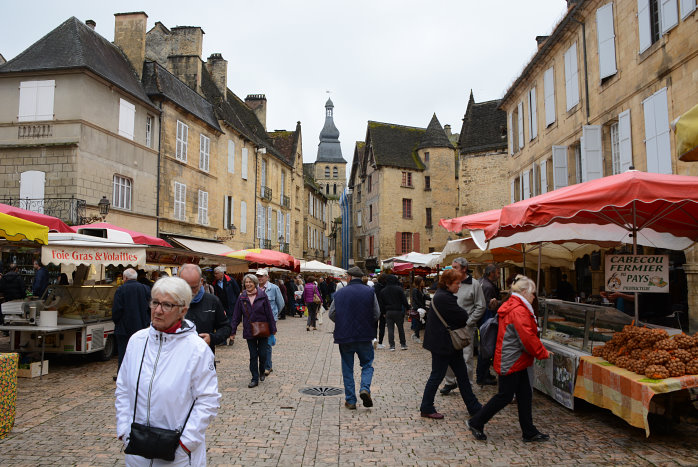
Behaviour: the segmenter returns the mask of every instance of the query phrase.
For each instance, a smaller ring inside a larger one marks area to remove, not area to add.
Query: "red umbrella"
[[[124,232],[130,235],[136,244],[151,245],[157,246],[172,247],[169,243],[162,239],[142,233],[125,229],[108,223],[97,223],[93,224],[89,224],[72,227],[75,232],[82,228],[87,229],[110,229]]]
[[[4,204],[0,204],[0,212],[48,227],[50,231],[56,231],[62,233],[72,233],[73,231],[70,227],[58,218],[8,205]]]
[[[300,273],[300,262],[293,257],[292,255],[273,250],[263,249],[247,249],[243,250],[230,251],[222,256],[242,259],[248,262],[251,268],[268,267],[276,267],[286,269]]]

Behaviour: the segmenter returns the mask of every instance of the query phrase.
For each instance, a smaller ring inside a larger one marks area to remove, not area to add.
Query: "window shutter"
[[[603,176],[602,134],[600,125],[587,125],[582,127],[582,139],[583,143],[581,155],[582,161],[582,169],[583,181],[588,181],[604,177]]]
[[[544,83],[545,111],[546,127],[555,122],[556,115],[555,106],[554,72],[554,68],[552,66],[544,72]]]
[[[661,0],[661,9],[660,18],[661,22],[662,34],[666,34],[670,30],[678,24],[678,9],[677,5],[676,0]]]
[[[543,194],[547,192],[547,160],[542,160],[540,163],[540,170],[539,168],[540,176],[540,194]]]
[[[522,194],[521,199],[529,199],[530,197],[530,170],[529,172],[528,170],[523,172],[521,184],[522,190]]]
[[[226,228],[229,229],[230,225],[234,225],[234,199],[231,195],[231,197],[229,197],[229,203],[228,201],[229,210],[228,214],[229,224]]]
[[[680,4],[681,10],[681,16],[682,20],[684,19],[693,12],[696,8],[696,0],[681,0]]]
[[[289,212],[286,216],[286,238],[285,236],[286,243],[289,243],[290,245],[290,238],[291,240],[290,233],[290,227],[291,215]]]
[[[553,189],[557,189],[568,185],[567,151],[567,146],[552,146],[553,160],[553,182],[554,186]]]
[[[230,173],[235,173],[234,162],[235,148],[235,144],[232,140],[228,140],[228,172]]]
[[[283,237],[284,233],[284,222],[283,213],[279,210],[277,210],[277,237]]]
[[[523,115],[523,101],[520,101],[518,105],[518,130],[519,152],[524,146],[524,142]]]
[[[230,219],[228,218],[229,204],[229,196],[225,195],[227,196],[224,196],[224,214],[223,229],[228,229],[230,224]]]
[[[671,174],[672,170],[670,147],[669,119],[668,115],[667,98],[667,88],[663,88],[644,101],[643,105],[645,117],[645,122],[647,162],[647,171],[656,173]]]
[[[578,68],[577,53],[577,44],[576,42],[564,53],[565,67],[566,99],[566,108],[568,111],[578,104],[579,100]]]
[[[36,120],[37,97],[38,81],[20,82],[20,94],[19,105],[18,120],[19,122]]]
[[[267,239],[269,240],[273,240],[272,231],[272,216],[273,210],[271,206],[269,206],[267,210]]]
[[[246,203],[245,201],[241,201],[240,210],[240,232],[242,233],[246,233],[247,231],[247,222]]]
[[[534,163],[531,169],[531,196],[536,196],[540,194],[540,187],[539,182],[540,178],[539,169],[539,165]]]
[[[33,211],[42,214],[44,213],[44,205],[43,201],[45,197],[45,172],[41,171],[31,170],[20,173],[20,208]],[[34,201],[26,201],[27,198]]]
[[[639,52],[642,53],[650,47],[652,43],[651,37],[650,14],[649,0],[638,0],[638,17],[639,39]]]
[[[402,233],[400,232],[396,232],[395,237],[395,247],[396,255],[400,255],[403,254],[402,249],[401,241]]]
[[[597,32],[599,60],[599,67],[600,79],[603,79],[616,73],[615,44],[615,39],[613,19],[613,3],[608,3],[597,10],[596,14]]]
[[[44,81],[37,81],[36,96],[36,111],[35,120],[54,120],[54,104],[55,82],[54,80],[46,80]],[[133,137],[133,128],[134,122],[132,117],[131,122],[131,140]],[[133,115],[135,115],[135,107],[133,107]]]
[[[420,251],[420,233],[416,231],[413,235],[413,243],[412,247],[415,252],[419,253]]]
[[[264,228],[261,203],[257,203],[256,209],[257,227],[256,237],[259,239],[263,237],[262,233]]]
[[[134,139],[135,111],[135,105],[130,103],[124,99],[120,99],[119,121],[118,134],[132,140]],[[39,96],[37,98],[37,102],[40,106]]]
[[[264,195],[263,194],[263,189],[266,185],[266,160],[262,159],[261,162],[261,175],[260,192],[260,196]]]
[[[620,173],[627,171],[633,164],[632,159],[631,121],[630,120],[630,111],[629,109],[619,114],[618,120],[618,133],[619,141],[620,163]]]
[[[510,198],[510,202],[513,203],[515,202],[515,180],[512,179],[510,182],[511,194]]]
[[[511,111],[508,115],[508,142],[510,156],[514,154],[513,149],[513,131],[512,114]]]
[[[537,118],[536,95],[536,89],[534,86],[529,92],[529,118],[530,122],[529,127],[529,138],[532,140],[537,137]]]
[[[245,147],[243,147],[241,153],[241,178],[245,180],[248,180],[248,149]]]

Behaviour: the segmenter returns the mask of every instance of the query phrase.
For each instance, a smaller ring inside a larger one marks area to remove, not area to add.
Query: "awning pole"
[[[536,282],[538,294],[540,294],[540,281],[542,254],[542,242],[539,242],[538,246],[539,250],[538,261],[538,265],[537,278]]]
[[[633,255],[637,255],[637,233],[636,210],[636,203],[637,202],[633,201],[633,224],[632,228],[633,244]],[[635,297],[634,306],[635,326],[639,326],[639,295],[637,291],[633,293]]]

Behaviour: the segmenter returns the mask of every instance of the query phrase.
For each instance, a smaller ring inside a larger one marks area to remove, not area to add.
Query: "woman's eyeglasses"
[[[168,302],[161,302],[157,300],[151,300],[149,304],[150,308],[153,310],[157,309],[158,306],[162,306],[161,307],[164,312],[168,312],[172,311],[173,308],[182,306],[184,305],[170,303]]]

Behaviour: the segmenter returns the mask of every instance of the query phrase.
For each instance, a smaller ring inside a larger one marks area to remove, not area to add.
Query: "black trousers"
[[[388,338],[390,347],[394,348],[395,346],[394,325],[397,326],[399,336],[400,344],[404,347],[406,343],[404,328],[404,312],[396,310],[388,310],[386,314],[388,333]]]
[[[385,336],[386,324],[386,315],[382,313],[381,312],[377,326],[378,341],[381,345],[382,344]]]
[[[524,437],[531,437],[539,433],[532,421],[532,390],[527,371],[526,369],[506,375],[500,375],[498,379],[498,393],[489,400],[475,416],[470,419],[469,424],[478,429],[483,430],[486,423],[497,413],[509,404],[513,399],[516,394],[519,422]]]

